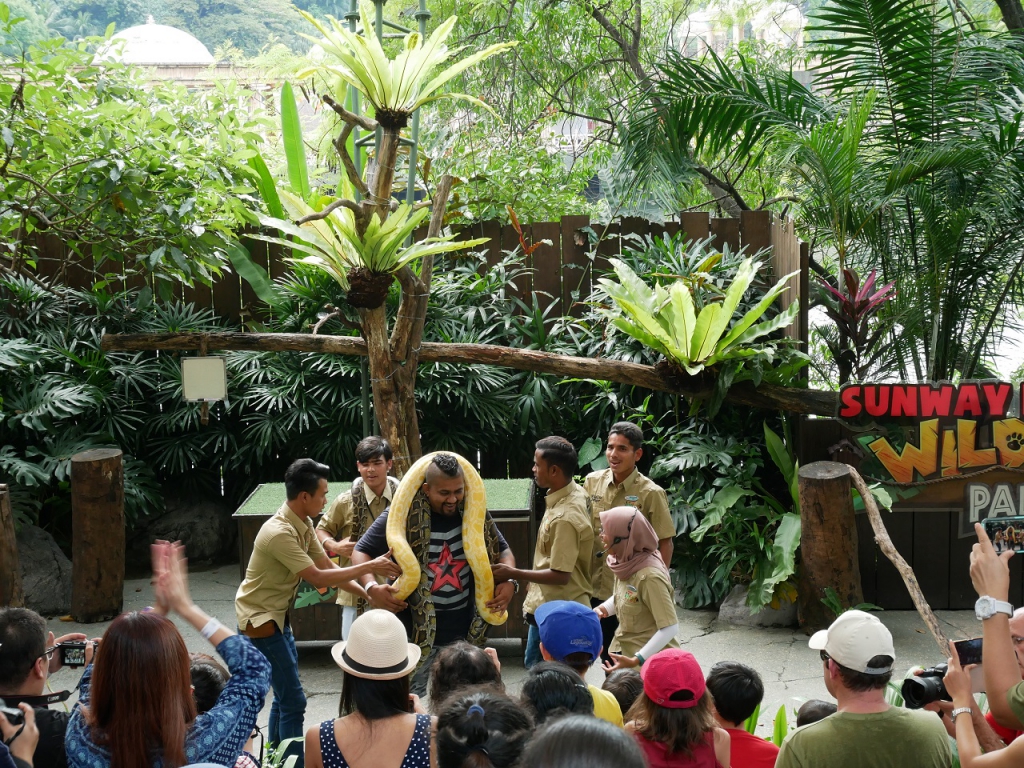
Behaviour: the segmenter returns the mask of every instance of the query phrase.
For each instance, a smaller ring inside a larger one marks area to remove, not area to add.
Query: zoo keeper
[[[356,468],[359,475],[350,489],[337,497],[320,520],[316,529],[316,536],[326,552],[339,557],[339,566],[348,566],[356,543],[366,532],[372,523],[388,506],[398,485],[398,479],[389,476],[393,463],[393,452],[389,442],[378,436],[369,436],[358,443],[355,450]],[[359,598],[355,594],[339,589],[336,602],[342,609],[341,638],[347,640],[351,625],[356,617]]]
[[[300,739],[288,753],[297,755],[296,768],[302,767],[303,720],[306,700],[299,677],[295,644],[287,614],[302,579],[316,587],[337,587],[365,597],[365,592],[354,580],[363,574],[397,575],[401,570],[386,555],[353,567],[341,568],[329,560],[316,537],[311,519],[322,512],[327,500],[329,467],[307,458],[294,461],[285,472],[286,501],[276,513],[262,525],[256,537],[245,576],[236,593],[235,606],[239,631],[249,637],[271,664],[271,682],[275,696],[270,711],[267,741],[275,745],[294,736]]]
[[[605,456],[609,464],[608,468],[590,473],[586,478],[583,486],[592,503],[595,536],[599,536],[601,528],[600,514],[614,507],[628,506],[637,508],[650,523],[657,537],[657,548],[666,567],[671,566],[675,528],[670,512],[665,491],[637,469],[637,463],[643,454],[643,431],[636,425],[625,420],[612,425],[608,437]],[[604,547],[595,546],[591,572],[592,588],[592,603],[595,607],[612,597],[614,580],[606,561]],[[609,650],[619,621],[614,614],[602,619],[603,648],[602,659],[606,664],[610,662]]]

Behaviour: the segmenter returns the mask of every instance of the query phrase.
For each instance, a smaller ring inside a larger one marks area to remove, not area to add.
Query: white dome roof
[[[214,58],[204,44],[187,32],[170,26],[154,23],[152,15],[145,24],[128,28],[113,35],[111,43],[101,55],[124,63],[157,65],[214,64]]]

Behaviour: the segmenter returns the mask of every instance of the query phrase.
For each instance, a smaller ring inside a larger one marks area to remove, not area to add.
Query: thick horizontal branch
[[[423,363],[483,364],[574,378],[598,379],[701,399],[711,396],[711,386],[705,381],[695,379],[692,387],[670,383],[663,378],[655,367],[611,359],[571,357],[538,351],[480,344],[422,343],[418,359]],[[366,355],[368,350],[362,338],[303,334],[281,334],[227,332],[223,333],[107,334],[102,337],[102,348],[107,351],[197,350],[203,340],[208,350],[272,351]],[[838,399],[838,393],[765,384],[755,387],[748,381],[731,386],[726,399],[732,402],[774,410],[829,416],[834,415]]]

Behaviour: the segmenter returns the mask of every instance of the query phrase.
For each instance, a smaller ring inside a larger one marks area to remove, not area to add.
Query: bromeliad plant
[[[303,13],[323,37],[309,38],[322,47],[326,55],[298,77],[316,76],[329,90],[320,97],[337,115],[343,126],[333,142],[344,170],[336,199],[326,199],[297,188],[279,198],[293,222],[264,220],[292,238],[287,245],[307,255],[302,259],[330,273],[347,291],[347,302],[358,309],[362,334],[367,344],[375,411],[383,435],[393,446],[399,476],[422,453],[414,393],[419,344],[422,339],[435,254],[478,245],[482,240],[457,242],[448,237],[434,237],[405,249],[403,242],[427,216],[427,207],[445,206],[452,179],[444,176],[438,183],[434,201],[423,201],[411,206],[397,206],[392,198],[401,133],[418,107],[449,97],[487,107],[473,96],[443,92],[444,85],[467,68],[514,45],[506,43],[491,46],[442,69],[444,62],[463,49],[449,50],[445,43],[457,20],[452,16],[426,38],[415,32],[406,36],[398,54],[390,59],[373,32],[374,25],[364,5],[360,10],[363,35],[354,33],[332,18],[327,25]],[[376,152],[366,179],[360,174],[353,157],[355,131],[380,132]],[[390,337],[385,302],[395,277],[402,286],[401,303]],[[345,89],[352,86],[373,109],[373,119],[348,110]],[[438,235],[443,216],[432,218],[432,234]],[[411,268],[412,261],[421,262],[418,276]],[[291,176],[302,183],[299,173]]]
[[[372,307],[380,289],[386,295],[395,272],[410,263],[425,256],[469,248],[486,242],[486,238],[453,242],[454,234],[427,239],[405,246],[407,239],[430,213],[426,208],[415,210],[405,203],[383,222],[374,212],[366,230],[360,235],[352,211],[346,208],[335,209],[325,218],[311,218],[318,211],[296,195],[281,189],[279,193],[283,208],[293,220],[308,219],[300,226],[291,221],[272,217],[261,217],[261,222],[293,237],[292,241],[271,237],[262,237],[308,255],[296,261],[314,266],[330,274],[347,293],[348,302],[354,307]],[[348,273],[361,268],[367,270],[373,277],[354,288],[349,284]]]
[[[607,311],[615,327],[664,356],[671,365],[690,376],[697,376],[708,370],[717,374],[714,392],[708,404],[710,414],[716,412],[732,382],[751,379],[759,383],[784,348],[788,367],[806,365],[806,357],[795,351],[783,340],[762,340],[767,336],[790,325],[798,313],[798,302],[794,301],[788,308],[772,317],[765,319],[773,303],[786,289],[786,282],[793,274],[784,276],[762,296],[759,302],[745,313],[734,319],[741,301],[762,266],[761,262],[748,257],[741,265],[720,301],[707,301],[697,312],[690,281],[674,280],[668,288],[657,283],[652,290],[625,262],[615,259],[611,261],[619,282],[604,277],[598,281],[616,305]]]

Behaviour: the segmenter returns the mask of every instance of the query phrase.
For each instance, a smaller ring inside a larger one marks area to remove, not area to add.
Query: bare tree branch
[[[373,132],[379,127],[378,123],[373,119],[356,114],[349,111],[339,104],[328,94],[325,94],[320,98],[347,123],[356,125],[368,131]]]
[[[326,218],[335,210],[342,207],[350,209],[355,213],[357,217],[362,218],[364,214],[362,207],[357,203],[351,200],[344,198],[340,198],[335,200],[319,212],[313,213],[296,220],[295,222],[298,226],[311,221],[322,220]]]

